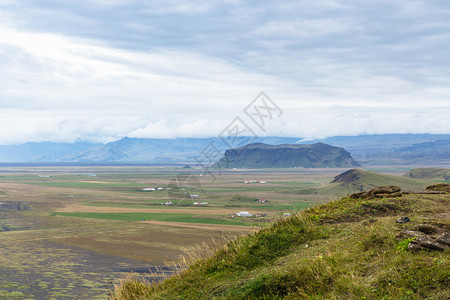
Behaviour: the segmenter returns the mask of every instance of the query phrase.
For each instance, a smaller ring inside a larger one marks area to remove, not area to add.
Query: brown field
[[[151,224],[155,224],[159,225],[176,227],[187,228],[206,230],[222,232],[248,232],[256,230],[259,228],[253,227],[249,230],[249,227],[245,226],[236,226],[238,225],[232,226],[227,225],[207,224],[199,224],[191,223],[177,222],[151,221],[140,221],[140,223]]]
[[[229,214],[233,210],[227,209],[209,208],[205,207],[189,208],[178,207],[162,208],[153,208],[145,209],[147,208],[109,207],[98,207],[88,206],[76,204],[69,204],[63,207],[55,209],[55,211],[60,212],[84,212],[107,213],[179,213],[183,214],[206,215],[225,215]]]

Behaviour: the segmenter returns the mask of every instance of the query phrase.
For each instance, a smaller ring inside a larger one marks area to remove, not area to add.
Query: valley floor
[[[105,299],[115,283],[131,271],[146,275],[146,279],[157,280],[170,270],[164,262],[176,260],[188,249],[212,240],[221,241],[252,232],[258,232],[287,213],[291,214],[338,198],[333,192],[322,193],[321,188],[346,169],[241,170],[227,171],[212,178],[198,170],[159,166],[81,166],[11,167],[0,169],[0,299]],[[408,168],[382,167],[381,172],[397,175],[404,173]],[[239,217],[238,212],[248,212],[251,217]],[[207,205],[194,205],[194,202],[207,202]],[[156,188],[144,193],[143,188]]]

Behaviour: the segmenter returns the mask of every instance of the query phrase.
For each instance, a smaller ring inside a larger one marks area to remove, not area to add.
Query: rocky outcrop
[[[369,199],[380,198],[397,197],[401,197],[402,195],[401,188],[397,186],[383,186],[385,187],[380,187],[372,189],[368,191],[360,192],[351,194],[349,197],[353,199]]]
[[[450,231],[441,228],[431,224],[419,224],[413,229],[415,230],[404,229],[399,232],[396,238],[396,240],[400,242],[406,239],[412,239],[407,248],[412,251],[428,250],[432,250],[443,251],[450,246]]]
[[[425,191],[432,191],[441,192],[450,193],[450,184],[446,183],[441,183],[439,184],[438,184],[426,187]]]

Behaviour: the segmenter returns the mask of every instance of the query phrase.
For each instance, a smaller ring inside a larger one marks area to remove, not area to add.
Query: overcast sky
[[[125,136],[161,138],[218,136],[237,116],[241,117],[256,134],[310,138],[331,136],[382,133],[450,133],[450,6],[448,1],[381,0],[353,1],[318,0],[310,1],[170,0],[166,1],[124,0],[0,0],[0,144],[16,144],[28,141],[47,141],[70,142],[77,140],[108,142]],[[265,132],[247,121],[242,111],[261,91],[265,92],[284,113],[266,122]]]

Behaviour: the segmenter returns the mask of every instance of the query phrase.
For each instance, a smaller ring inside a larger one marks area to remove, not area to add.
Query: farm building
[[[208,203],[207,202],[203,202],[199,201],[200,202],[196,202],[192,203],[195,205],[207,205]]]
[[[236,213],[237,216],[244,217],[249,217],[253,216],[253,215],[246,211],[244,211]]]
[[[157,189],[153,188],[144,188],[141,190],[147,192],[151,191],[155,191]]]
[[[172,205],[172,202],[171,201],[168,201],[161,203],[161,205]]]
[[[259,183],[263,184],[268,182],[267,181],[263,181],[253,180],[249,181],[251,180],[247,180],[242,183],[249,184],[255,183]]]

